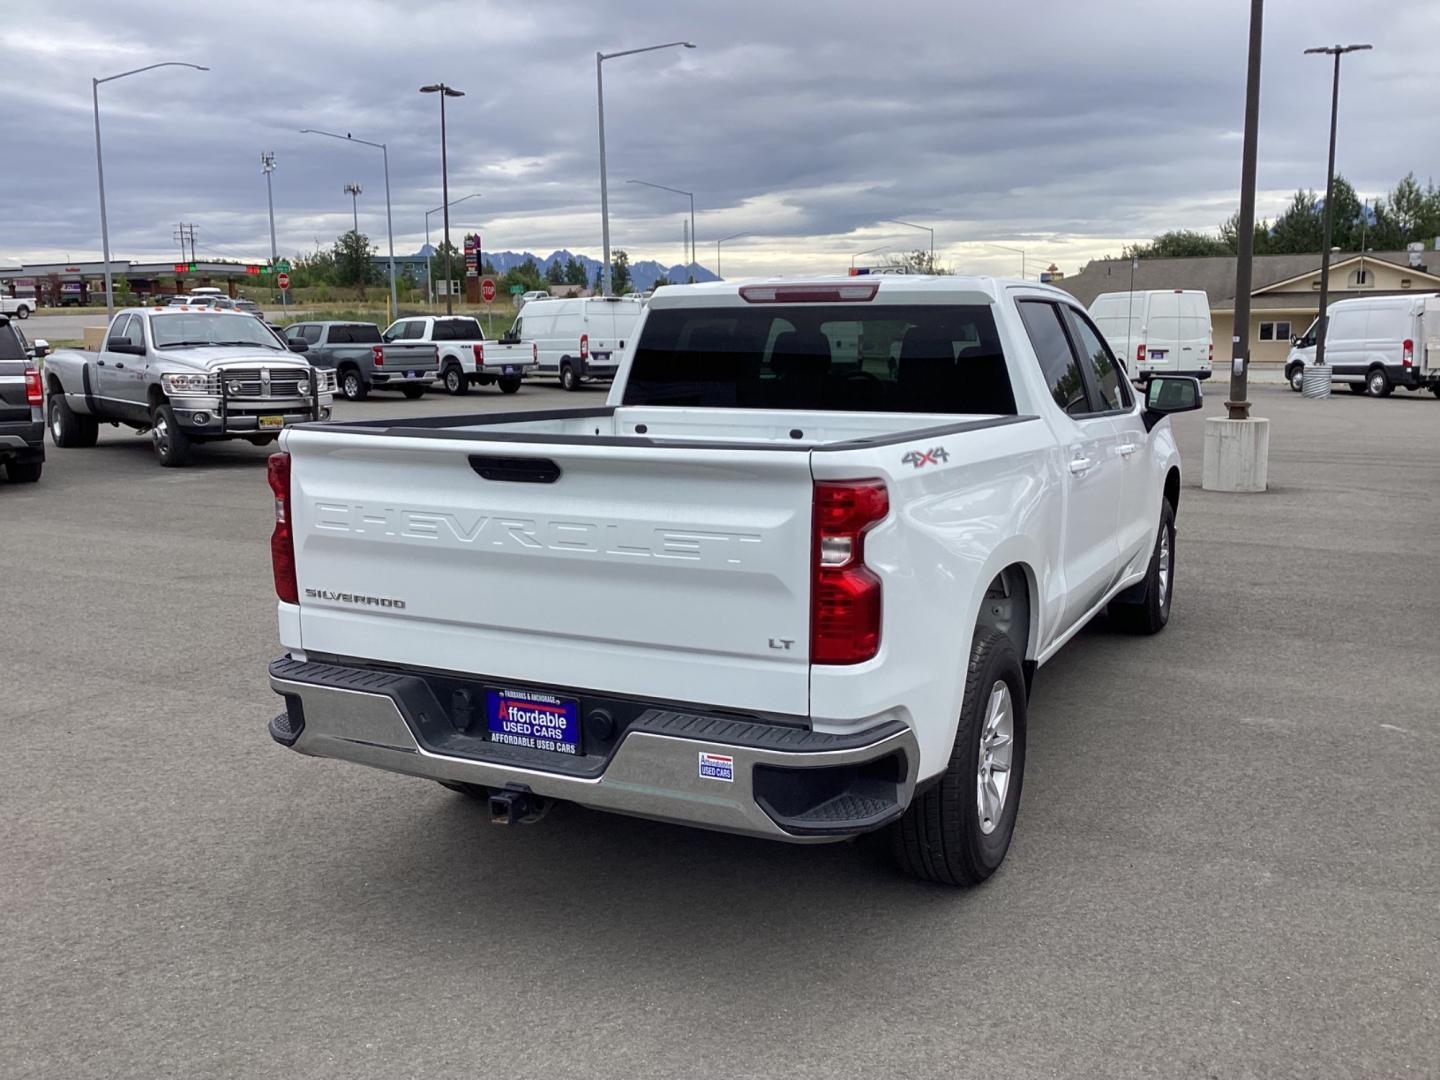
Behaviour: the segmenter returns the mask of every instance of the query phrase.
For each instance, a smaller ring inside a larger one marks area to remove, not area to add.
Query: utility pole
[[[1230,396],[1226,404],[1230,420],[1248,420],[1250,415],[1248,396],[1249,334],[1253,273],[1254,210],[1258,146],[1259,94],[1262,45],[1263,0],[1252,0],[1242,159],[1241,193],[1237,243],[1237,270],[1231,362]]]
[[[362,193],[363,189],[359,183],[347,183],[344,187],[344,192],[351,195],[352,199],[352,231],[358,238],[358,196]]]
[[[1305,54],[1331,54],[1334,59],[1326,189],[1321,260],[1320,293],[1314,366],[1319,368],[1324,366],[1324,362],[1328,320],[1327,316],[1333,215],[1333,186],[1335,163],[1340,65],[1341,56],[1346,53],[1372,49],[1368,43],[1309,48],[1304,50]]]
[[[275,168],[275,153],[271,151],[266,151],[261,153],[262,171],[266,177],[271,249],[271,271],[272,275],[276,272],[275,268],[278,261],[278,252],[277,248],[273,206],[273,193],[271,183],[271,175]],[[287,306],[288,290],[280,290],[282,307]]]

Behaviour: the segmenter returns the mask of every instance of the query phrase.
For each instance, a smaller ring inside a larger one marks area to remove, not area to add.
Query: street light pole
[[[429,216],[446,208],[442,205],[425,212],[425,219],[426,247],[430,247]],[[431,256],[427,256],[426,280],[427,286],[427,303],[433,303],[432,276],[429,269],[429,260]],[[452,201],[448,205],[453,206],[472,198],[481,197],[481,193],[472,193]]]
[[[441,140],[442,158],[442,200],[444,231],[444,259],[446,278],[446,314],[453,314],[453,299],[451,269],[449,206],[448,189],[448,160],[445,103],[445,98],[464,96],[464,92],[450,87],[443,83],[439,83],[420,87],[420,93],[438,93],[440,101]]]
[[[929,261],[928,271],[934,273],[934,229],[930,227],[915,224],[895,219],[880,219],[885,223],[897,224],[919,230],[928,232],[930,236]]]
[[[632,179],[627,182],[687,196],[690,203],[690,223],[687,274],[693,277],[693,270],[696,266],[695,247],[696,239],[694,194],[691,192],[643,180]]]
[[[859,256],[876,253],[888,250],[890,246],[889,244],[859,252],[851,256],[850,266],[853,271],[855,265],[855,261]]]
[[[390,298],[390,314],[392,318],[398,316],[397,282],[394,254],[393,221],[391,211],[391,200],[388,167],[388,149],[387,144],[356,138],[349,134],[342,135],[317,129],[302,129],[301,133],[317,134],[382,150],[386,196],[388,250]]]
[[[1328,323],[1327,315],[1329,284],[1330,251],[1332,239],[1333,200],[1338,104],[1338,92],[1341,56],[1346,53],[1372,49],[1370,44],[1353,44],[1304,49],[1304,54],[1325,54],[1334,56],[1334,64],[1325,203],[1321,260],[1320,294],[1314,367],[1323,367]]]
[[[716,273],[723,281],[723,276],[721,273],[721,244],[731,240],[749,235],[746,233],[736,233],[716,240],[717,258],[717,266]]]
[[[266,178],[267,188],[267,199],[271,246],[271,271],[274,275],[278,257],[273,207],[273,194],[271,176],[275,168],[275,153],[271,151],[266,151],[261,154],[262,170]],[[282,303],[282,307],[287,306],[286,301],[288,290],[280,290]]]
[[[1254,208],[1258,152],[1259,101],[1263,27],[1263,0],[1251,0],[1247,76],[1239,217],[1237,223],[1237,273],[1235,291],[1235,309],[1232,337],[1230,392],[1226,405],[1228,420],[1247,420],[1251,417],[1248,393],[1249,333],[1253,279]]]
[[[602,64],[606,60],[674,47],[697,48],[693,43],[686,41],[678,41],[635,49],[608,53],[596,52],[597,97],[600,176],[602,211],[602,242],[603,254],[602,277],[602,295],[609,296],[612,290],[608,203],[608,184],[604,130],[603,81]]]
[[[1025,280],[1026,274],[1026,253],[1024,249],[991,243],[992,242],[981,242],[987,246],[1020,254],[1022,259],[1021,278]]]
[[[108,234],[108,223],[103,171],[103,157],[98,102],[98,85],[162,67],[176,66],[185,67],[200,71],[208,71],[209,67],[183,62],[160,62],[102,78],[92,78],[92,100],[93,104],[102,245],[106,291],[107,321],[113,318],[114,309],[113,298],[113,285]]]

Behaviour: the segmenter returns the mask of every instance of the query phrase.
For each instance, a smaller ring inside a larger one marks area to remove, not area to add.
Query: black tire
[[[1294,392],[1301,392],[1303,388],[1303,365],[1296,365],[1286,371],[1285,375],[1287,383]]]
[[[419,400],[425,393],[428,387],[422,386],[407,386],[401,386],[401,392],[406,399],[413,400]]]
[[[248,436],[247,441],[252,445],[258,447],[263,447],[273,444],[278,438],[278,434],[266,434],[268,435]]]
[[[1392,393],[1393,387],[1387,373],[1383,368],[1377,367],[1367,373],[1365,386],[1368,394],[1374,397],[1387,397]]]
[[[567,391],[576,391],[580,384],[580,378],[572,363],[567,360],[562,360],[560,368],[559,381],[562,388]]]
[[[520,377],[510,376],[508,377],[500,377],[498,380],[499,389],[506,394],[514,394],[521,388],[522,380]]]
[[[1164,628],[1170,616],[1175,576],[1175,514],[1169,500],[1162,500],[1160,523],[1145,579],[1135,587],[1127,590],[1109,604],[1107,611],[1111,624],[1123,632],[1141,635],[1153,635]],[[1165,565],[1162,578],[1162,561]]]
[[[163,467],[181,467],[188,464],[194,444],[188,434],[178,425],[172,409],[166,402],[160,402],[152,406],[151,418],[152,428],[152,444],[159,464]]]
[[[47,423],[52,441],[59,448],[86,448],[95,446],[98,440],[98,421],[93,417],[76,414],[69,406],[61,393],[52,391],[47,402]]]
[[[38,461],[23,463],[11,460],[3,466],[11,483],[35,483],[41,478],[43,463]]]
[[[1368,387],[1366,383],[1351,383],[1347,385],[1349,391],[1357,396],[1368,394]]]
[[[469,380],[458,364],[452,363],[446,367],[442,376],[443,386],[447,393],[458,396],[467,393],[469,389]]]
[[[946,885],[969,886],[985,881],[1001,864],[1011,841],[1023,784],[1026,738],[1026,703],[1025,682],[1019,654],[1009,638],[995,629],[979,628],[973,640],[956,738],[948,765],[938,782],[916,797],[891,831],[892,851],[899,868],[912,876]],[[981,773],[981,744],[996,696],[1003,683],[1013,722],[1006,782],[998,819],[984,819],[977,796],[980,786],[992,780],[991,772]]]
[[[28,319],[31,313],[30,308],[22,305],[17,310],[17,317],[22,320]]]
[[[342,395],[348,400],[354,402],[362,402],[369,396],[370,388],[356,368],[348,367],[341,370],[339,377],[339,385]]]
[[[439,785],[449,790],[488,805],[490,790],[484,786],[463,782],[457,782],[438,780]]]

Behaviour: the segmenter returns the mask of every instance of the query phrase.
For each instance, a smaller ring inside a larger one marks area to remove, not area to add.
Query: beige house
[[[1282,365],[1292,337],[1302,335],[1318,315],[1320,284],[1319,253],[1298,255],[1263,255],[1253,258],[1250,341],[1252,364]],[[1133,272],[1135,290],[1166,289],[1203,290],[1207,295],[1211,312],[1217,371],[1225,365],[1234,327],[1236,258],[1232,256],[1141,259]],[[1329,301],[1369,295],[1440,292],[1440,252],[1419,252],[1420,266],[1410,265],[1411,252],[1333,253],[1330,270]],[[1131,262],[1127,258],[1091,261],[1079,274],[1054,283],[1072,294],[1088,307],[1100,293],[1128,291],[1131,287]]]

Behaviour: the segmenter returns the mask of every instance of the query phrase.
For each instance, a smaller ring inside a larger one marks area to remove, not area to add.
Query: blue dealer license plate
[[[486,689],[487,722],[491,741],[499,743],[574,755],[579,753],[578,702],[541,692],[500,689]]]

